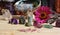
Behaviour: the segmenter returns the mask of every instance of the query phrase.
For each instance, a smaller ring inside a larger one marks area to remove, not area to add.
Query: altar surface
[[[15,25],[13,24],[9,24],[8,21],[4,20],[0,20],[0,35],[60,35],[60,28],[55,28],[55,27],[51,29],[43,28],[38,29],[37,27],[37,30],[32,32],[30,31],[25,32],[17,31],[21,29],[26,29],[30,28],[31,29],[36,29],[32,26],[30,27],[26,27],[23,25],[18,25],[20,24]]]

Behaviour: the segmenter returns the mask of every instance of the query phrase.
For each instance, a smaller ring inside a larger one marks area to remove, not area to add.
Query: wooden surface
[[[17,30],[24,29],[29,29],[27,28],[36,29],[32,26],[30,27],[26,27],[23,25],[21,25],[17,24],[19,25],[14,25],[8,24],[8,21],[0,20],[0,35],[60,35],[60,28],[56,28],[48,29],[44,28],[38,29],[36,27],[37,31],[33,32],[29,31],[31,32],[21,32]]]

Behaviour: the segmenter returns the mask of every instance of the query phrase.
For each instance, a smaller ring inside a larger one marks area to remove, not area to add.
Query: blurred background
[[[2,8],[3,9],[6,8],[4,9],[9,9],[10,13],[13,15],[20,15],[22,13],[19,11],[23,8],[20,8],[24,6],[24,3],[26,5],[27,4],[31,5],[29,6],[31,7],[27,6],[28,7],[32,9],[38,6],[38,5],[41,6],[46,6],[50,7],[52,11],[56,11],[60,13],[59,10],[60,12],[59,8],[60,10],[60,5],[59,7],[60,3],[59,4],[60,0],[0,0],[0,12]],[[24,9],[25,12],[26,8],[25,10],[26,6],[25,5]],[[2,15],[1,11],[0,14],[1,15]],[[19,12],[20,14],[18,14]],[[23,5],[20,5],[21,4]]]

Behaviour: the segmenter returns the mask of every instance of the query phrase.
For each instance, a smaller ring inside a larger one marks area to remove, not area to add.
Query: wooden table
[[[0,20],[0,35],[60,35],[60,28],[54,28],[50,29],[42,28],[40,29],[32,27],[34,26],[28,27],[23,26],[25,25],[21,25],[17,24],[19,25],[14,25],[8,24],[8,21]],[[17,30],[24,29],[29,29],[27,28],[34,29],[38,29],[36,31],[32,32],[31,31],[27,32],[21,32]]]

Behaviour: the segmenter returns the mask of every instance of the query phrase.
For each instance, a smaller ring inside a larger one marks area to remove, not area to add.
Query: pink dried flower
[[[50,18],[49,14],[51,14],[50,8],[46,6],[40,6],[35,10],[34,15],[35,15],[35,19],[36,23],[33,24],[38,26],[40,22],[41,25],[42,24],[46,22],[48,18],[49,19]]]

